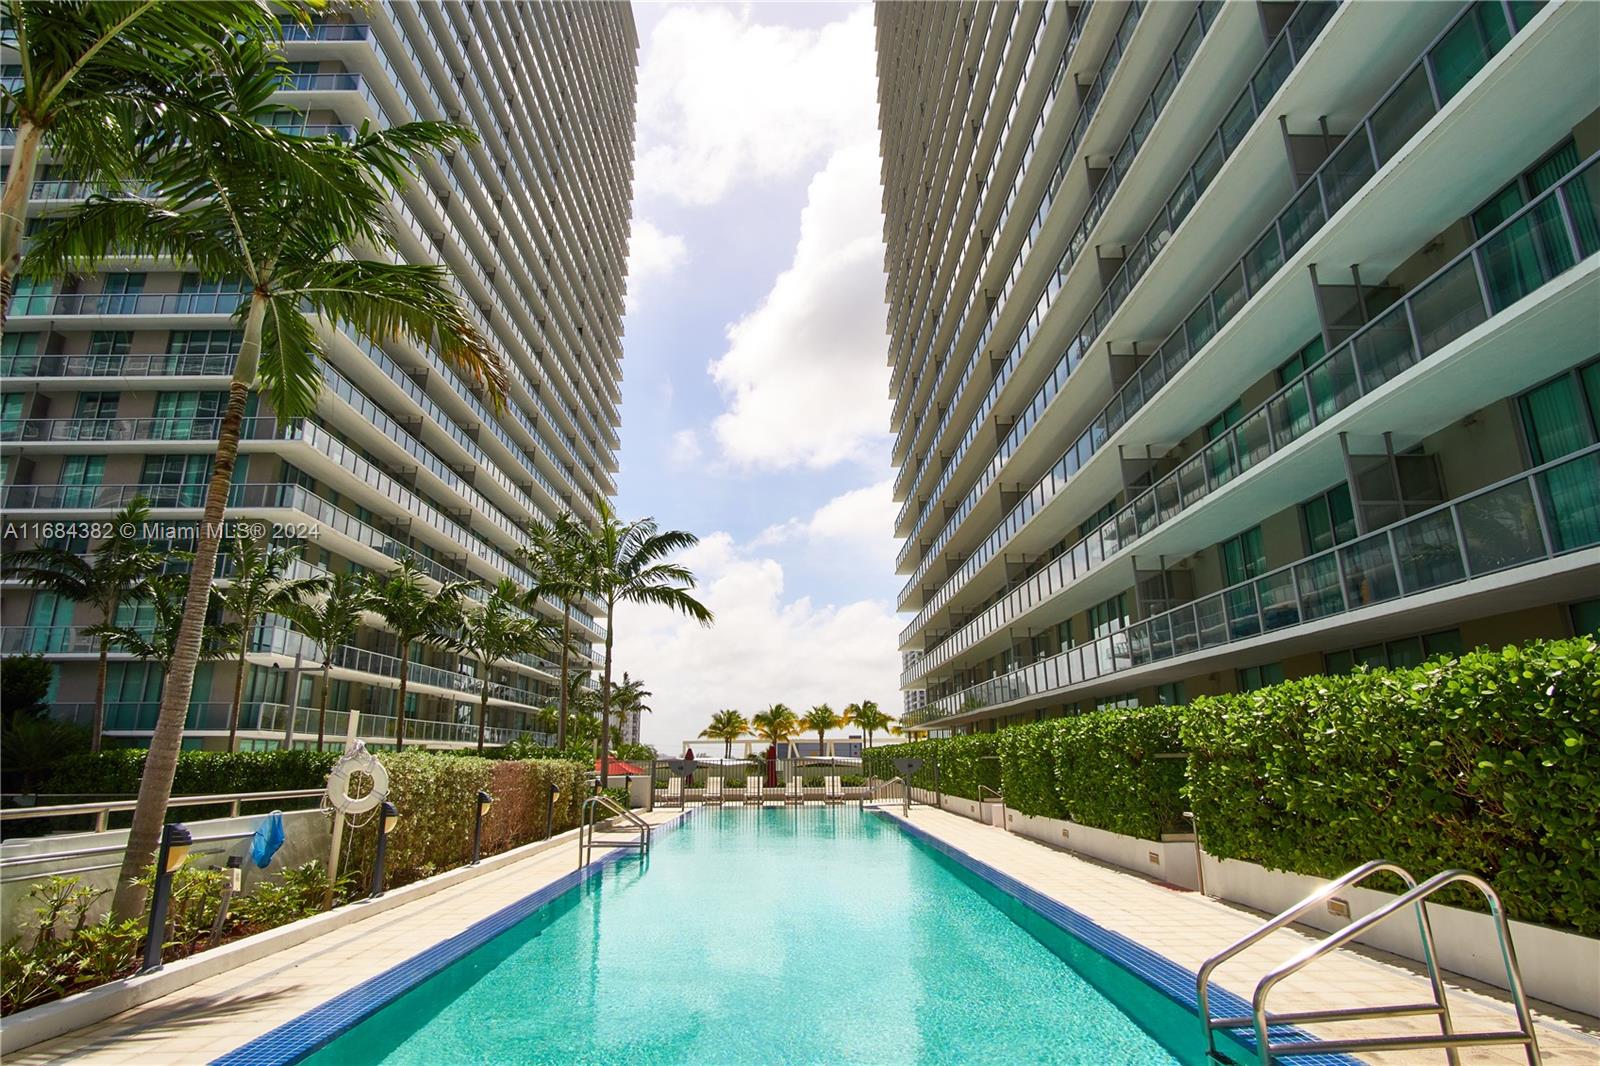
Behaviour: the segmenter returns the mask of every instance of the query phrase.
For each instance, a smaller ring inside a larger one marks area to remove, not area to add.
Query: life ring
[[[373,754],[368,751],[360,740],[333,765],[327,777],[327,798],[331,806],[345,815],[358,815],[373,809],[385,799],[389,783],[389,776],[386,769]],[[351,795],[349,789],[351,776],[359,772],[372,778],[372,787],[365,795],[357,796]]]

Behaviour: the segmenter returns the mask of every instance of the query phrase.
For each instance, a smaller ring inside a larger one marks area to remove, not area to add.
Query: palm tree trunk
[[[727,759],[731,758],[731,750],[732,740],[728,738],[724,738],[725,747],[724,758]]]
[[[397,751],[403,749],[409,667],[409,657],[405,654],[410,641],[404,641],[401,647],[401,653],[400,680],[396,713],[395,738]]]
[[[153,862],[169,802],[202,642],[203,632],[244,413],[258,366],[266,299],[259,291],[252,296],[244,334],[229,389],[229,403],[220,428],[217,451],[194,555],[182,619],[164,685],[160,709],[143,770],[137,802],[113,902],[113,912],[118,919],[137,918],[144,908],[144,890],[137,881]]]
[[[108,644],[102,636],[99,641],[99,647],[95,699],[95,709],[91,727],[91,753],[101,751],[105,712],[105,699],[108,675]]]
[[[569,665],[571,601],[564,599],[563,630],[560,671],[559,712],[557,731],[557,751],[565,751],[567,736]]]
[[[21,261],[21,246],[31,188],[35,176],[44,129],[25,118],[19,118],[14,152],[0,205],[4,217],[0,221],[0,336],[3,336],[11,305]]]
[[[237,667],[228,721],[228,751],[233,752],[238,751],[238,729],[245,679],[248,668],[247,656],[250,624],[250,618],[241,618],[240,646]]]
[[[608,596],[607,603],[605,652],[604,668],[602,686],[600,774],[600,784],[602,789],[608,787],[609,767],[612,660],[613,656],[613,625],[614,601]]]
[[[317,751],[321,752],[324,746],[326,717],[329,691],[331,664],[325,661],[323,666],[318,719],[317,744]]]
[[[488,663],[484,662],[484,676],[478,720],[477,751],[481,755],[484,749],[485,739],[485,729],[488,706],[490,695],[490,685],[488,669]]]

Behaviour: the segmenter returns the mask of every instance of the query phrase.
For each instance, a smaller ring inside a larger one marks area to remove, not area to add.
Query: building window
[[[74,418],[81,419],[116,419],[120,396],[119,392],[86,392],[78,395]]]
[[[1156,687],[1156,702],[1163,706],[1179,706],[1187,703],[1184,681],[1163,684]]]
[[[1126,608],[1126,594],[1120,594],[1090,608],[1088,612],[1089,630],[1089,639],[1093,640],[1122,630],[1128,625],[1129,618]]]
[[[21,393],[7,393],[0,397],[0,437],[9,440],[16,440],[22,421],[25,395]]]
[[[1109,500],[1093,514],[1083,521],[1078,528],[1078,539],[1084,539],[1097,529],[1116,512],[1116,502],[1114,497]]]
[[[1206,426],[1206,442],[1214,441],[1239,421],[1243,414],[1242,401],[1236,400]]]
[[[1596,362],[1548,382],[1520,396],[1518,403],[1533,466],[1549,463],[1595,442],[1595,423],[1600,421],[1600,362]]]
[[[90,506],[102,481],[106,456],[100,455],[89,456],[72,454],[63,460],[60,477],[62,487],[62,506]]]
[[[1574,633],[1579,635],[1588,634],[1600,636],[1600,598],[1573,603],[1570,608]]]
[[[1127,708],[1136,708],[1140,706],[1140,702],[1134,693],[1119,694],[1097,697],[1095,701],[1095,710]]]
[[[1225,586],[1231,586],[1253,579],[1265,571],[1266,565],[1260,526],[1256,526],[1221,544],[1221,556]]]
[[[1356,526],[1348,484],[1341,483],[1329,491],[1302,504],[1301,513],[1306,537],[1308,554],[1315,554],[1354,538],[1356,534]]]
[[[1270,663],[1244,668],[1237,670],[1238,691],[1245,692],[1253,691],[1271,685],[1283,682],[1285,677],[1282,663]]]
[[[130,314],[138,311],[138,297],[143,293],[146,275],[142,273],[112,273],[104,278],[100,296],[96,299],[96,312],[103,314]]]
[[[1325,672],[1329,674],[1345,674],[1359,665],[1371,668],[1402,668],[1419,665],[1427,660],[1440,656],[1458,656],[1464,651],[1459,629],[1452,629],[1388,642],[1382,642],[1325,654]]]
[[[153,506],[170,506],[196,507],[203,503],[213,459],[208,455],[153,455],[146,457],[139,483],[144,486]]]
[[[1326,352],[1324,339],[1319,335],[1279,366],[1276,372],[1277,383],[1280,388],[1300,377],[1304,372],[1321,361]]]
[[[23,376],[37,373],[38,365],[37,349],[40,334],[34,333],[7,333],[0,342],[0,372],[6,375]]]

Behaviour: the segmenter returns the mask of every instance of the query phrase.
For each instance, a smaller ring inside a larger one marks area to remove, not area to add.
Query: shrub
[[[803,787],[810,789],[819,789],[824,787],[825,783],[822,775],[805,775],[803,782]]]
[[[14,716],[42,717],[48,712],[50,687],[54,679],[54,667],[40,654],[19,654],[0,659],[0,717],[9,722]]]
[[[997,749],[1000,759],[1003,793],[1008,807],[1026,815],[1051,818],[1064,818],[1065,812],[1055,787],[1055,761],[1054,736],[1064,724],[1063,719],[1007,727],[997,733]]]
[[[253,791],[275,791],[322,787],[329,770],[343,752],[297,749],[285,751],[232,752],[208,751],[184,751],[180,755],[173,786],[173,795],[193,795]],[[75,755],[61,760],[41,790],[56,794],[89,795],[136,795],[147,752],[143,749],[125,748]],[[185,809],[185,816],[200,817]]]
[[[914,787],[972,799],[978,799],[980,784],[998,790],[1001,780],[999,761],[994,758],[998,734],[984,733],[912,742],[867,750],[863,756],[863,766],[869,775],[884,780],[897,776],[893,761],[904,758],[921,758],[925,764],[909,781]]]
[[[852,788],[863,787],[867,780],[864,776],[847,774],[842,776],[840,780],[841,787]]]
[[[1411,669],[1303,679],[1244,694],[1196,700],[1183,720],[1190,793],[1206,849],[1214,855],[1320,876],[1333,876],[1371,857],[1391,859],[1422,876],[1450,867],[1466,868],[1491,881],[1513,917],[1600,934],[1600,884],[1587,860],[1600,846],[1600,647],[1592,636],[1473,653]],[[1448,901],[1474,903],[1466,892]]]
[[[1185,765],[1181,758],[1158,758],[1179,752],[1181,709],[1173,707],[1106,710],[1058,720],[1049,735],[1054,759],[1053,781],[1065,817],[1084,825],[1150,840],[1185,829],[1183,790]]]

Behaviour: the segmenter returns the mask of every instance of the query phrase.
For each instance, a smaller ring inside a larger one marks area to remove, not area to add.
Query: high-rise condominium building
[[[362,125],[446,118],[475,128],[478,141],[431,160],[390,205],[396,242],[406,262],[446,264],[462,300],[507,365],[511,386],[502,412],[428,348],[398,341],[377,347],[319,324],[329,355],[315,417],[279,422],[264,397],[251,405],[230,504],[230,518],[266,520],[307,545],[296,574],[388,569],[408,557],[438,581],[468,579],[483,588],[506,576],[529,583],[519,553],[530,545],[529,528],[565,510],[590,517],[595,497],[615,492],[624,278],[630,214],[637,36],[627,4],[440,3],[390,0],[289,30],[281,126],[310,135],[348,136]],[[237,279],[200,277],[152,263],[19,288],[3,342],[4,519],[24,535],[7,546],[46,540],[90,550],[74,523],[106,517],[138,495],[149,498],[158,521],[193,525],[199,517],[239,333],[229,315],[239,304]],[[369,743],[393,742],[399,655],[410,655],[407,742],[452,746],[473,741],[479,686],[473,663],[434,647],[405,648],[372,616],[347,645],[324,649],[275,615],[252,627],[242,717],[242,747],[277,747],[291,728],[299,744],[315,732],[321,665],[332,663],[328,735],[343,739],[353,709]],[[95,682],[94,608],[10,584],[3,590],[4,652],[40,652],[59,667],[51,699],[57,716],[88,723]],[[529,656],[495,665],[487,735],[492,743],[538,729],[536,709],[554,704],[558,676],[550,662]],[[140,744],[154,725],[164,666],[116,652],[110,665],[105,732],[112,742]],[[196,679],[187,744],[221,747],[237,666],[203,662]],[[82,198],[86,190],[47,160],[31,193],[35,218]],[[600,623],[582,607],[574,615],[580,641],[601,641]],[[129,606],[124,619],[137,624],[148,607]]]
[[[1118,704],[1172,702],[1367,664],[1410,664],[1437,653],[1600,628],[1600,165],[1599,5],[1584,2],[1288,3],[1093,1],[1079,4],[903,3],[879,5],[877,23],[897,499],[905,690],[927,694],[907,722],[928,734],[973,730]]]

